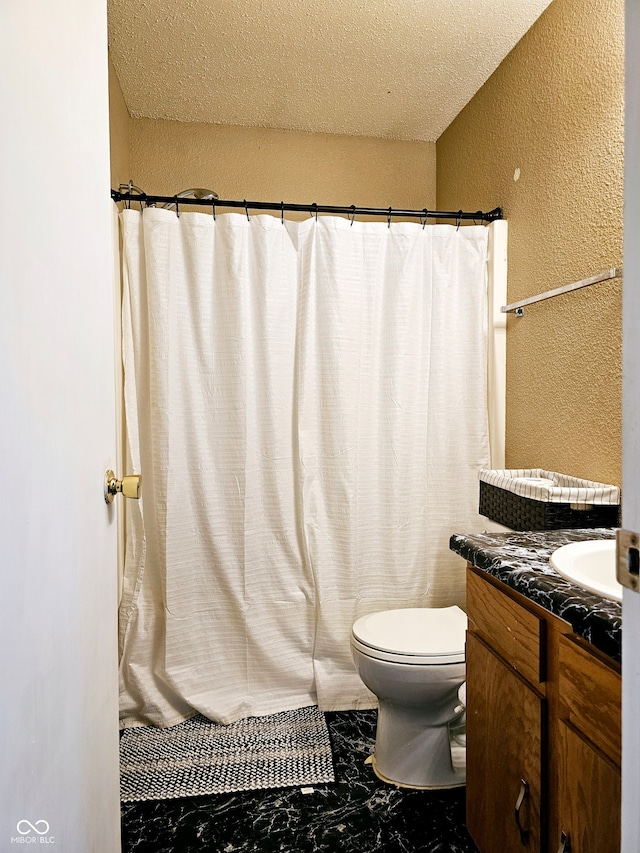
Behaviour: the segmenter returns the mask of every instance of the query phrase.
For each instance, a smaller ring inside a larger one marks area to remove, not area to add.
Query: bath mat
[[[125,730],[120,740],[121,801],[126,802],[173,798],[261,789],[311,785],[334,781],[330,741],[324,716],[315,705],[268,716],[247,718],[226,726],[213,723],[200,715],[170,728],[140,727]]]

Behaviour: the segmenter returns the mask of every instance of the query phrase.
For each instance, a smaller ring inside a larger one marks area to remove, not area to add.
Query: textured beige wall
[[[130,123],[131,145],[131,173],[136,184],[150,194],[172,194],[191,187],[207,187],[217,192],[220,198],[364,206],[423,208],[435,208],[435,143],[413,142],[180,122],[162,120],[132,119]]]
[[[437,142],[438,207],[477,209],[501,205],[509,222],[509,303],[622,264],[623,120],[623,62],[624,0],[555,0]],[[523,318],[509,317],[507,334],[507,466],[536,466],[619,484],[621,472],[621,290],[619,282],[599,284],[528,308]]]
[[[130,180],[129,126],[130,118],[115,70],[110,59],[109,62],[109,102],[110,136],[111,176],[111,187],[117,189],[120,183],[126,183]]]

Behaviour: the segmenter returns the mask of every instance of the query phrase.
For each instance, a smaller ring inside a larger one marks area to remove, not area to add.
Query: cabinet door
[[[621,783],[619,771],[612,762],[590,745],[569,724],[559,721],[559,785],[558,798],[560,827],[558,833],[558,845],[563,832],[571,844],[566,848],[577,853],[618,853],[620,846],[620,835]]]
[[[477,637],[469,631],[467,642],[467,826],[481,853],[516,853],[522,851],[533,853],[540,850],[541,836],[541,795],[542,699]]]

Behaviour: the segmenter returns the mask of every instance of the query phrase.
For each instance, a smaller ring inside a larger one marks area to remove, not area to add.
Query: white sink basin
[[[566,545],[556,550],[550,557],[550,565],[563,577],[581,588],[611,600],[622,601],[622,587],[616,579],[615,552],[615,540],[587,540]]]

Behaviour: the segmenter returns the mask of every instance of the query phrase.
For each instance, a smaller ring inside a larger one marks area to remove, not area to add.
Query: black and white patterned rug
[[[140,727],[125,730],[120,740],[121,801],[125,802],[164,799],[269,788],[311,785],[335,781],[329,736],[324,716],[315,705],[268,716],[247,718],[228,725],[218,725],[199,715],[170,728]]]

